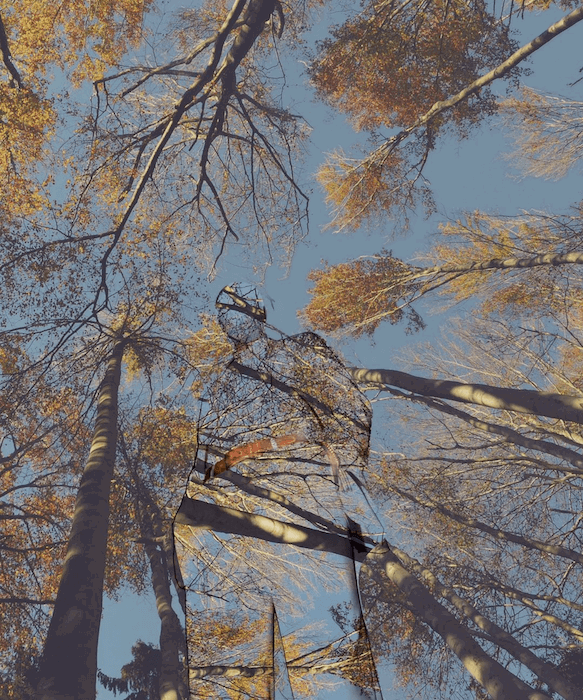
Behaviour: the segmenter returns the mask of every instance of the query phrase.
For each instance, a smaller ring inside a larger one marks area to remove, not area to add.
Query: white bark
[[[271,518],[185,497],[175,517],[175,523],[225,533],[251,537],[266,541],[291,545],[316,551],[325,551],[352,559],[352,548],[347,537],[332,533],[324,532],[291,523],[288,523]],[[362,556],[355,552],[355,558],[360,561]]]
[[[395,547],[391,547],[393,551],[408,568],[425,580],[431,589],[454,605],[465,617],[469,619],[481,629],[499,646],[503,648],[537,675],[540,680],[548,685],[552,691],[558,693],[567,700],[581,700],[581,690],[565,679],[559,671],[551,664],[539,658],[531,651],[519,643],[515,638],[479,612],[469,601],[457,595],[455,591],[446,586],[430,571],[417,561]]]
[[[353,379],[365,389],[383,390],[395,387],[418,395],[489,407],[497,409],[548,417],[583,424],[583,398],[550,392],[507,388],[419,377],[395,370],[383,369],[347,368]]]
[[[382,572],[404,593],[416,617],[426,623],[438,634],[461,661],[467,670],[488,692],[493,700],[551,700],[548,695],[530,688],[488,655],[474,639],[469,631],[456,620],[409,571],[405,569],[385,542],[374,548],[367,556],[361,568],[360,577],[367,576],[383,585]],[[374,602],[378,605],[382,598]]]
[[[417,617],[433,628],[461,660],[473,677],[486,688],[494,700],[551,700],[546,694],[533,690],[487,655],[473,638],[470,632],[439,604],[417,579],[404,568],[386,544],[378,545],[371,551],[365,552],[353,550],[348,538],[332,533],[324,532],[258,515],[192,499],[185,497],[175,519],[175,523],[225,533],[253,537],[266,541],[288,544],[317,551],[326,551],[362,562],[361,575],[371,574],[371,564],[382,565],[390,579],[407,595]],[[202,674],[208,671],[200,669]]]

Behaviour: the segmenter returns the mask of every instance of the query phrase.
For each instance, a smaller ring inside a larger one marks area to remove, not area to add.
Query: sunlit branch
[[[396,392],[397,394],[416,402],[421,403],[441,412],[455,417],[482,431],[503,437],[505,441],[532,450],[545,453],[566,461],[574,467],[574,469],[561,467],[549,463],[548,469],[575,474],[583,474],[583,458],[580,453],[575,450],[545,440],[541,440],[528,437],[515,430],[506,426],[492,423],[482,420],[468,413],[455,408],[445,403],[421,396],[413,396]]]
[[[431,590],[452,603],[457,610],[487,634],[490,640],[507,651],[536,674],[541,682],[546,682],[553,691],[560,694],[567,700],[578,700],[581,691],[560,674],[553,665],[539,658],[529,649],[523,646],[511,635],[481,613],[467,600],[456,594],[454,590],[446,586],[428,569],[415,559],[411,557],[401,550],[393,546],[392,550],[405,566],[427,583]]]
[[[360,573],[361,582],[364,576],[380,584],[382,591],[385,587],[384,574],[403,592],[415,616],[430,626],[443,640],[450,649],[456,654],[467,670],[489,693],[494,700],[551,700],[547,694],[532,689],[492,658],[479,646],[470,633],[445,607],[438,603],[428,590],[408,571],[403,567],[396,554],[392,552],[388,544],[384,542],[373,549],[367,556]],[[375,604],[383,603],[382,597]]]
[[[208,530],[251,537],[266,541],[297,546],[315,551],[323,551],[352,559],[353,551],[349,539],[333,533],[319,531],[291,523],[287,523],[271,518],[185,497],[175,518],[175,523]],[[354,551],[354,557],[361,562],[365,555]]]
[[[422,116],[413,124],[392,137],[376,151],[368,157],[366,162],[375,160],[390,151],[416,131],[444,112],[452,108],[495,80],[507,75],[510,71],[536,51],[556,37],[583,19],[583,8],[577,8],[519,49],[495,68],[479,78],[455,95],[445,100],[436,102],[426,114]]]
[[[347,368],[351,375],[358,384],[369,390],[381,390],[393,386],[423,396],[485,406],[496,409],[536,415],[583,424],[583,398],[571,396],[550,392],[542,392],[530,390],[504,388],[480,384],[471,384],[446,380],[441,380],[419,377],[395,370],[377,369]]]

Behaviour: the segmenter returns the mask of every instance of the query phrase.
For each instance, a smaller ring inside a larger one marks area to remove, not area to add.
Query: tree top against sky
[[[161,654],[136,644],[130,686],[158,684],[180,697],[214,677],[240,679],[219,692],[234,697],[266,687],[260,676],[279,651],[293,656],[289,677],[307,697],[335,664],[337,676],[376,692],[378,681],[354,669],[377,654],[394,659],[404,682],[419,677],[463,695],[454,655],[495,698],[577,696],[557,671],[571,643],[580,644],[582,603],[571,571],[581,562],[576,521],[580,456],[581,206],[566,212],[462,212],[444,223],[421,261],[385,250],[367,256],[362,236],[352,241],[352,262],[326,264],[310,275],[312,300],[302,315],[307,330],[291,337],[271,324],[270,307],[227,279],[215,310],[209,302],[212,279],[226,267],[258,280],[273,263],[287,264],[308,234],[309,213],[323,210],[304,165],[320,145],[311,139],[312,95],[355,129],[356,146],[321,158],[319,176],[337,228],[354,231],[372,221],[403,231],[419,211],[435,212],[437,198],[425,174],[446,148],[469,142],[503,120],[517,133],[515,161],[529,174],[556,178],[572,172],[579,156],[579,102],[522,86],[529,60],[577,28],[583,12],[578,4],[508,6],[460,1],[363,2],[360,6],[271,0],[212,1],[181,8],[171,2],[0,3],[0,385],[2,560],[0,604],[10,610],[0,646],[11,653],[11,695],[44,644],[39,697],[94,697],[102,593],[154,590]],[[414,307],[437,294],[474,304],[449,353],[432,353],[425,373],[406,373],[391,366],[351,368],[315,331],[368,339],[385,320],[422,331],[425,321]],[[276,616],[289,628],[291,612],[303,610],[302,587],[368,590],[368,603],[355,596],[351,615],[334,612],[342,636],[309,644],[308,633],[276,634]],[[230,626],[203,616],[213,605],[246,608],[252,629],[272,630],[272,656],[240,639],[251,661],[224,642]],[[213,632],[232,662],[220,670],[220,657],[185,670],[184,612],[191,647]],[[386,436],[378,428],[369,450],[371,409],[363,390],[374,392],[375,421],[391,405]],[[377,592],[384,605],[365,614],[382,633],[371,650],[361,615]],[[531,9],[544,15],[552,15],[545,30],[514,32]],[[335,21],[327,36],[308,43],[317,16]],[[383,570],[358,579],[357,568],[372,552]],[[539,571],[546,556],[548,580],[539,572],[527,582],[522,569]],[[278,591],[277,615],[264,601]],[[130,687],[110,673],[109,687]],[[148,676],[146,655],[160,667]],[[477,624],[481,608],[493,619]]]

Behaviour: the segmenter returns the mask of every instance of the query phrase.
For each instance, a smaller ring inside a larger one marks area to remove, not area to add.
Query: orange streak
[[[256,457],[257,455],[301,442],[306,442],[306,437],[301,433],[292,433],[275,438],[263,438],[247,444],[233,448],[221,459],[215,463],[214,467],[208,468],[205,474],[204,482],[211,478],[229,469],[244,460]]]

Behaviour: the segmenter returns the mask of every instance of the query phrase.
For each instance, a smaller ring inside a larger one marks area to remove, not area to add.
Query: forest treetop
[[[347,230],[381,220],[402,231],[412,214],[436,209],[425,166],[441,145],[473,137],[500,116],[518,133],[516,158],[529,174],[557,177],[569,171],[579,158],[579,103],[522,87],[527,59],[583,19],[578,3],[563,4],[546,31],[518,39],[513,30],[527,10],[544,11],[545,2],[502,7],[472,0],[379,2],[341,10],[340,23],[310,49],[306,39],[317,15],[338,9],[334,3],[218,0],[183,9],[139,0],[48,3],[0,1],[0,390],[0,555],[0,604],[5,612],[0,647],[6,654],[6,694],[13,700],[34,675],[36,698],[93,700],[98,676],[109,688],[183,698],[267,694],[281,651],[290,683],[307,697],[330,672],[374,694],[379,684],[372,661],[391,658],[404,684],[418,677],[429,687],[468,697],[458,657],[472,676],[470,690],[500,698],[576,698],[570,653],[583,642],[580,583],[581,369],[581,206],[567,213],[464,213],[443,224],[422,262],[409,263],[386,250],[312,272],[312,301],[301,316],[310,329],[292,337],[267,323],[265,304],[234,284],[225,287],[216,309],[208,306],[208,284],[226,259],[259,278],[272,263],[287,263],[308,232],[310,184],[301,160],[311,146],[309,116],[292,107],[286,86],[289,56],[306,61],[310,91],[369,138],[349,154],[333,152],[318,173],[338,228]],[[427,372],[414,374],[390,367],[350,368],[316,332],[371,336],[385,319],[420,331],[425,323],[412,304],[437,292],[475,304],[442,353],[409,354]],[[103,594],[118,595],[125,589],[155,591],[161,652],[138,643],[121,679],[97,673],[97,651]],[[332,613],[342,634],[331,641],[277,631],[308,604],[305,588],[359,589],[350,612]],[[369,446],[371,411],[363,391],[374,391],[376,442]],[[252,632],[272,634],[272,652],[251,640]],[[246,623],[250,634],[229,634]]]

